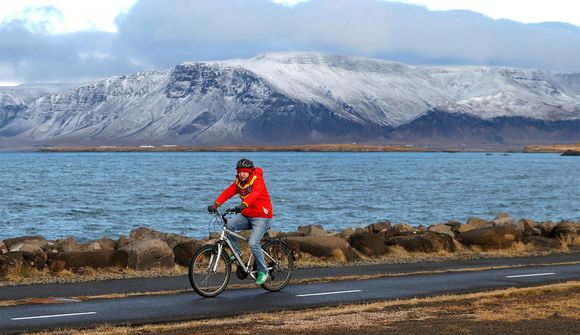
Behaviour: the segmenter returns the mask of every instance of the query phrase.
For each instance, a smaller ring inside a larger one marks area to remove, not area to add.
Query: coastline
[[[150,145],[134,146],[65,146],[41,148],[39,152],[431,152],[432,150],[424,148],[411,146],[364,145],[352,144],[318,144],[316,145],[298,145],[276,146],[184,146],[170,145],[154,146]]]

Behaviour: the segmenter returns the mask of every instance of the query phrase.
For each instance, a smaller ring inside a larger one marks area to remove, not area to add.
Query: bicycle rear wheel
[[[283,241],[268,241],[263,244],[262,248],[264,251],[264,257],[269,269],[269,279],[263,284],[260,286],[269,291],[278,291],[284,288],[289,282],[293,274],[294,266],[294,258],[288,246]]]
[[[189,280],[195,292],[205,297],[214,297],[221,293],[227,286],[231,273],[231,268],[226,257],[225,250],[222,250],[220,257],[218,258],[216,245],[207,245],[198,249],[190,261],[189,270]]]

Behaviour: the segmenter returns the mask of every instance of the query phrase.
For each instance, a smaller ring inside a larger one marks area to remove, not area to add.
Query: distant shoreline
[[[113,145],[93,146],[56,146],[36,148],[32,151],[47,152],[446,152],[451,153],[468,152],[537,153],[563,153],[567,151],[576,151],[580,152],[580,143],[574,144],[556,144],[528,145],[524,147],[501,146],[461,147],[447,146],[429,147],[410,145],[375,145],[353,144],[324,144],[302,145],[289,145],[271,146],[267,145],[221,146],[199,146],[165,145],[117,146]]]
[[[41,152],[431,152],[432,150],[424,148],[411,146],[395,146],[373,145],[341,144],[325,144],[321,145],[301,145],[279,146],[147,146],[87,146],[65,147],[49,147],[40,149]]]

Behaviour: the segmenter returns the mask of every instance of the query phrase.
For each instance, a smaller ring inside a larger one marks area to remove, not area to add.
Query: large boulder
[[[3,241],[9,251],[18,251],[24,244],[33,243],[40,246],[42,248],[46,248],[48,245],[48,241],[44,237],[40,236],[23,236],[21,237],[6,239]]]
[[[139,240],[148,240],[159,239],[167,243],[170,248],[174,247],[180,243],[191,241],[192,239],[188,237],[182,235],[169,233],[164,233],[145,227],[141,227],[131,231],[129,236],[132,241]]]
[[[11,245],[10,252],[22,252],[27,264],[38,269],[44,269],[47,259],[47,253],[42,248],[47,246],[46,240],[36,239],[25,239]]]
[[[193,241],[183,242],[178,244],[173,248],[174,256],[175,263],[184,266],[188,266],[190,261],[193,256],[195,252],[202,244],[201,242],[192,240]]]
[[[309,254],[313,256],[341,262],[351,261],[357,259],[356,253],[348,243],[346,240],[337,236],[304,236],[300,237],[288,237],[286,240],[289,247],[295,252]]]
[[[525,235],[538,236],[542,233],[539,227],[539,224],[533,220],[527,219],[522,219],[518,221],[518,224],[521,224],[523,227],[523,231]]]
[[[434,225],[429,227],[428,230],[429,231],[436,233],[449,235],[452,238],[456,237],[455,236],[455,234],[451,226],[444,224],[436,224]]]
[[[488,247],[505,247],[509,246],[513,243],[519,241],[520,237],[520,233],[514,226],[493,226],[487,228],[472,230],[462,233],[457,236],[457,240],[463,244],[468,245],[474,245]]]
[[[460,233],[464,233],[473,230],[485,228],[489,228],[489,227],[493,226],[493,223],[474,217],[470,217],[467,222],[467,223],[462,225],[457,228],[457,232]]]
[[[140,270],[148,269],[156,267],[162,267],[169,268],[174,266],[174,261],[175,257],[173,251],[167,243],[160,239],[154,239],[150,240],[137,240],[118,250],[123,250],[127,252],[129,256],[128,261],[128,266],[133,269]]]
[[[426,232],[419,234],[411,234],[395,236],[387,238],[385,242],[386,245],[391,246],[398,245],[411,252],[452,252],[456,250],[456,248],[452,237],[446,234],[441,234],[433,232]]]
[[[76,270],[82,268],[107,268],[112,267],[123,268],[127,267],[129,255],[128,255],[127,251],[117,250],[95,250],[91,251],[74,251],[55,254],[51,254],[48,265],[51,270],[57,272],[59,268],[64,268],[70,270]]]
[[[385,243],[385,231],[375,234],[373,234],[365,230],[357,230],[350,238],[349,242],[352,247],[364,255],[370,257],[385,255],[389,250]]]
[[[372,224],[368,225],[367,228],[368,229],[370,233],[378,233],[386,229],[390,229],[392,227],[390,221],[386,220],[387,221],[382,221]]]
[[[326,235],[326,231],[324,230],[323,226],[319,225],[307,225],[305,226],[300,226],[297,228],[297,232],[304,236],[322,236]]]

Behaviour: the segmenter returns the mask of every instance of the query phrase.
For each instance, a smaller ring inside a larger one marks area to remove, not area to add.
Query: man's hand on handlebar
[[[219,204],[217,203],[215,203],[209,206],[208,207],[208,212],[211,213],[216,213],[219,206]]]

